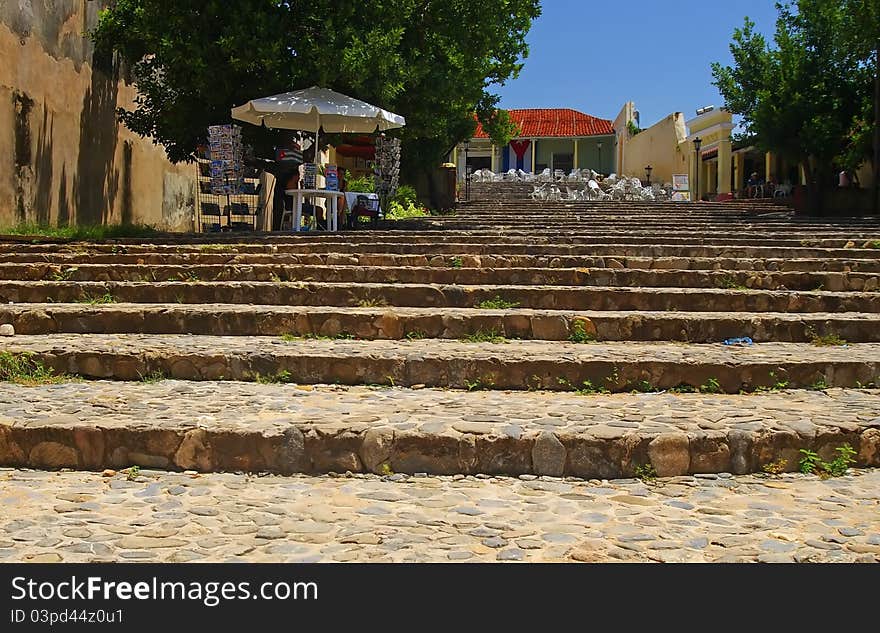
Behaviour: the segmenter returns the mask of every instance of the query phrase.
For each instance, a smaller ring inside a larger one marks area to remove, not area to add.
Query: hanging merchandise
[[[244,180],[243,149],[240,125],[227,125],[209,126],[209,146],[211,190],[214,195],[235,195],[241,193]]]
[[[374,173],[376,193],[382,196],[393,196],[396,192],[399,184],[400,154],[401,143],[399,139],[388,137],[383,134],[376,138],[375,164]]]

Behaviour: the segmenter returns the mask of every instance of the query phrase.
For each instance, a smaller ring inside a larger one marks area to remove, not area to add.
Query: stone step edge
[[[25,354],[58,374],[84,378],[141,381],[153,376],[183,380],[223,380],[309,384],[379,385],[407,387],[417,386],[474,390],[517,390],[621,392],[666,390],[686,387],[730,394],[776,389],[787,389],[859,388],[880,383],[880,361],[833,361],[732,362],[720,358],[714,361],[636,360],[624,361],[486,357],[381,357],[366,350],[362,356],[340,353],[279,355],[266,352],[226,354],[221,350],[211,353],[187,353],[181,350],[158,350],[138,352],[38,351],[6,348],[10,354]]]
[[[0,323],[12,324],[17,334],[28,335],[67,333],[122,334],[195,334],[229,336],[355,337],[363,340],[462,339],[483,335],[518,340],[570,341],[575,336],[597,341],[677,341],[693,343],[716,343],[732,337],[748,336],[756,342],[811,342],[815,336],[834,336],[852,343],[880,342],[880,313],[792,313],[641,311],[603,312],[599,311],[505,310],[481,310],[469,308],[348,308],[226,304],[212,304],[209,311],[201,304],[148,304],[120,303],[95,305],[57,304],[0,305]]]
[[[386,428],[345,429],[326,434],[315,427],[292,425],[283,431],[194,428],[165,429],[155,426],[103,428],[100,424],[21,426],[0,423],[0,466],[45,469],[69,468],[90,470],[119,469],[134,466],[173,470],[193,470],[203,472],[269,472],[278,474],[356,472],[452,475],[457,474],[572,476],[587,479],[611,479],[632,477],[649,464],[659,477],[706,473],[747,474],[776,463],[785,471],[796,471],[804,449],[817,452],[826,462],[836,457],[835,449],[848,443],[856,451],[857,467],[880,467],[880,429],[827,430],[810,437],[790,431],[707,431],[700,434],[674,433],[635,433],[622,429],[621,435],[607,436],[530,431],[519,437],[466,433],[430,434]]]

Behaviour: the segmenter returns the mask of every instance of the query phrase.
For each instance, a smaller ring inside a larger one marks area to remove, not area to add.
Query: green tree
[[[855,34],[868,27],[866,13],[856,10],[855,4],[866,0],[798,0],[784,4],[777,3],[778,16],[773,45],[753,29],[755,24],[746,18],[743,28],[735,30],[731,47],[734,66],[712,65],[713,76],[729,110],[742,116],[742,124],[748,134],[754,134],[761,148],[773,151],[804,167],[811,189],[811,202],[819,204],[822,191],[832,180],[836,164],[852,168],[865,160],[865,147],[861,130],[872,121],[872,89],[875,66],[866,46],[855,44]]]
[[[163,145],[172,161],[189,160],[209,125],[230,120],[230,108],[253,98],[314,85],[326,86],[404,115],[408,125],[398,133],[403,139],[404,174],[435,166],[455,144],[474,132],[474,112],[495,140],[504,145],[515,132],[505,111],[497,110],[498,99],[490,89],[518,75],[528,51],[525,39],[533,20],[540,15],[539,0],[238,0],[234,3],[221,0],[118,0],[102,12],[93,36],[99,51],[114,52],[127,67],[139,94],[133,109],[120,112],[120,118],[130,129]],[[245,126],[251,141],[259,148],[265,133],[254,127]]]

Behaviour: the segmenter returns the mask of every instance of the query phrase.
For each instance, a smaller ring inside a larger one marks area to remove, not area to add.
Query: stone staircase
[[[612,203],[540,203],[522,199],[522,187],[476,186],[456,215],[383,224],[378,231],[312,235],[168,236],[148,242],[123,240],[100,244],[59,244],[7,239],[0,246],[0,323],[13,323],[17,336],[3,340],[3,365],[26,361],[81,380],[32,380],[40,385],[0,384],[0,466],[96,469],[132,466],[205,471],[336,472],[543,475],[601,478],[630,477],[650,464],[659,475],[758,472],[769,465],[795,471],[803,448],[828,458],[844,443],[855,448],[860,466],[880,466],[880,223],[872,219],[802,220],[771,202],[714,204]],[[750,337],[754,345],[724,345],[725,338]]]

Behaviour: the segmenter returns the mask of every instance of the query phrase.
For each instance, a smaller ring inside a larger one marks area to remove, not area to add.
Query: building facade
[[[606,174],[614,172],[616,164],[616,138],[611,121],[591,116],[572,109],[558,109],[517,109],[509,111],[511,118],[520,130],[520,134],[505,147],[496,147],[480,124],[468,144],[460,144],[452,153],[451,160],[456,166],[460,178],[464,178],[467,165],[474,171],[485,168],[497,173],[519,168],[525,172],[539,173],[545,169],[569,171],[575,168],[587,168]]]

